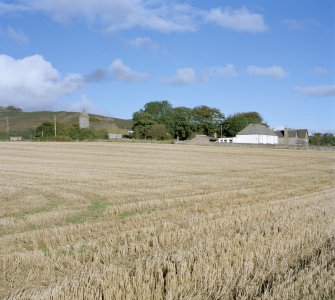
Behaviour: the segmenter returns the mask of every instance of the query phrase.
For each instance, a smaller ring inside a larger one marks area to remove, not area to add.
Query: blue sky
[[[226,116],[236,112],[259,111],[272,128],[287,126],[294,128],[307,128],[314,131],[335,130],[335,2],[331,0],[313,0],[205,1],[196,0],[174,1],[152,0],[22,0],[6,1],[0,0],[0,105],[16,105],[28,111],[41,110],[59,110],[80,111],[85,106],[88,111],[121,118],[129,118],[148,101],[168,100],[175,106],[193,107],[201,104],[219,108]]]

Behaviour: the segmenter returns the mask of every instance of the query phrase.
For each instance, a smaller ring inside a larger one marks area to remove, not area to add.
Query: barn
[[[256,144],[278,144],[278,135],[273,131],[266,126],[262,124],[249,124],[249,125],[239,132],[238,132],[236,136],[233,140],[233,143]]]
[[[285,128],[284,130],[280,130],[276,131],[276,133],[279,139],[279,144],[290,145],[308,145],[309,143],[309,137],[308,130],[306,129],[293,129]]]

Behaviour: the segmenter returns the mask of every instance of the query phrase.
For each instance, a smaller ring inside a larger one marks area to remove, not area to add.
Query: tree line
[[[314,135],[309,137],[309,142],[311,145],[324,146],[335,146],[335,136],[331,133],[323,133],[325,134],[319,133],[315,133]]]
[[[35,135],[35,139],[42,140],[56,140],[60,141],[83,140],[87,140],[106,139],[108,134],[106,130],[102,129],[99,130],[87,128],[81,128],[76,124],[57,122],[56,131],[55,135],[55,128],[54,123],[50,122],[43,122],[40,126],[36,128]]]
[[[159,140],[170,139],[174,139],[178,138],[182,140],[187,139],[196,134],[203,134],[208,136],[221,135],[229,137],[235,136],[237,133],[251,123],[261,123],[266,125],[261,115],[257,112],[236,113],[227,117],[217,108],[211,107],[204,105],[197,106],[193,108],[183,107],[173,107],[169,101],[154,101],[146,103],[143,108],[133,114],[133,129],[135,138],[144,139],[150,138]]]

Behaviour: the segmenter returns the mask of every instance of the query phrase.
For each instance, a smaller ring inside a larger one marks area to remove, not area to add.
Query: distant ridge
[[[0,106],[0,133],[6,132],[7,126],[7,118],[8,118],[10,130],[12,132],[22,132],[36,128],[44,122],[53,122],[55,114],[58,122],[66,123],[79,124],[79,112],[75,112],[57,111],[58,112],[48,111],[24,112],[21,109],[13,107],[4,107]],[[132,119],[124,119],[109,117],[93,114],[89,114],[90,118],[90,127],[99,129],[100,128],[106,128],[111,127],[113,124],[122,129],[132,129]]]

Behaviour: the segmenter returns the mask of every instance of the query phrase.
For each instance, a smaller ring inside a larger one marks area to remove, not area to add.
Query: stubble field
[[[331,299],[335,297],[335,195],[334,152],[199,146],[119,143],[0,143],[0,298],[9,299],[274,299]]]

